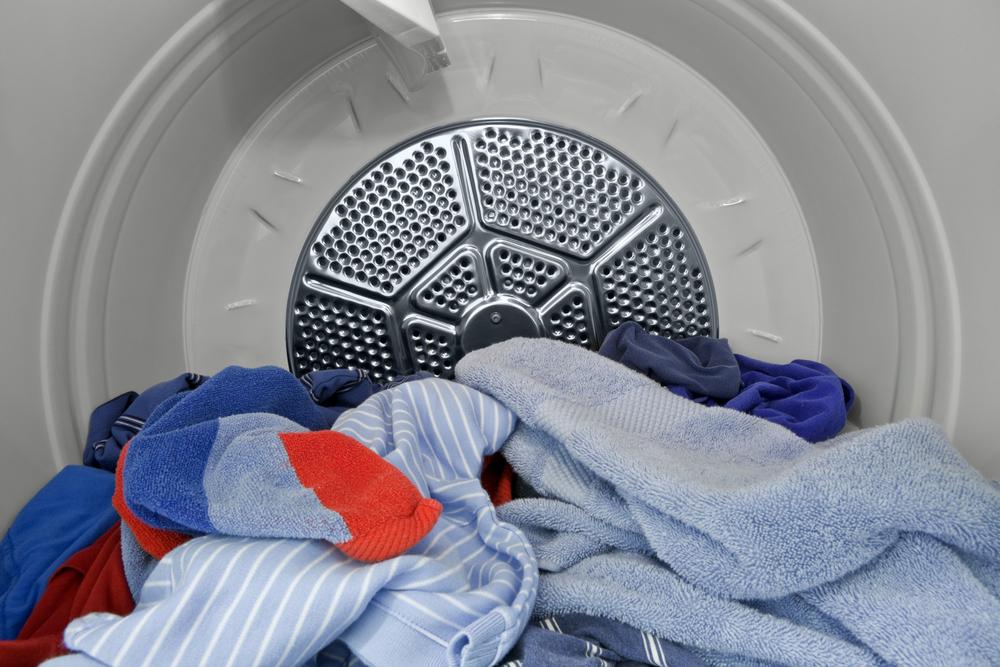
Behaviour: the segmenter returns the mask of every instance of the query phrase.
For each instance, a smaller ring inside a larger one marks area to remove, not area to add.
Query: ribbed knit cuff
[[[487,667],[497,661],[502,636],[508,628],[504,615],[495,610],[474,622],[450,638],[442,638],[404,621],[390,613],[377,603],[372,603],[366,608],[365,613],[339,637],[362,662],[373,665],[404,665],[408,667],[439,666],[443,664],[459,667]]]
[[[373,600],[366,608],[364,612],[339,638],[363,663],[371,665],[397,665],[409,667],[439,666],[446,663],[447,638],[441,638],[414,626],[389,613]]]
[[[507,620],[498,610],[494,610],[472,623],[454,637],[448,648],[449,665],[458,665],[466,667],[490,666],[501,657],[497,653],[503,635],[507,628]]]

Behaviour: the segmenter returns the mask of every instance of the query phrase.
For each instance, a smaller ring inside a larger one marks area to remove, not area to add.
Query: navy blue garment
[[[185,373],[171,380],[154,385],[140,394],[130,391],[111,399],[93,410],[90,419],[87,440],[83,455],[83,465],[114,471],[122,448],[128,441],[142,429],[153,410],[169,397],[192,390],[201,385],[206,378],[198,374]]]
[[[79,550],[89,546],[119,519],[111,504],[115,476],[107,471],[75,465],[65,467],[38,492],[21,510],[0,544],[0,640],[14,640],[37,602],[54,571]]]
[[[675,393],[702,403],[713,403],[730,399],[740,391],[741,379],[737,361],[726,340],[704,337],[670,339],[650,334],[635,322],[625,322],[607,335],[599,351],[601,355],[617,361],[655,380]]]
[[[608,667],[612,665],[629,666],[650,665],[658,667],[700,667],[707,664],[693,653],[675,643],[659,639],[649,633],[640,631],[616,621],[579,614],[568,614],[544,619],[528,627],[500,667]]]
[[[828,367],[818,362],[806,360],[795,360],[785,365],[773,364],[736,354],[742,372],[743,390],[724,406],[749,413],[781,425],[808,441],[817,442],[834,437],[843,429],[849,411],[855,400],[855,392],[849,384],[840,378]]]
[[[846,424],[847,413],[855,401],[854,389],[826,366],[816,361],[795,360],[788,364],[774,364],[732,353],[726,340],[701,337],[672,340],[648,333],[636,322],[626,322],[610,333],[600,348],[600,354],[619,362],[657,381],[674,393],[702,404],[712,406],[720,405],[756,416],[781,425],[807,441],[818,442],[836,436]],[[731,391],[729,372],[734,368],[740,379],[733,393],[724,396],[722,390]]]
[[[365,370],[345,369],[329,369],[310,372],[298,378],[308,390],[313,401],[319,405],[330,408],[334,421],[346,410],[357,406],[379,391],[410,381],[434,377],[428,372],[419,372],[413,375],[400,377],[385,385],[374,382]]]

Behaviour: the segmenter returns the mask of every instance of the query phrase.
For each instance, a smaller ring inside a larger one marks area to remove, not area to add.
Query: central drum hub
[[[464,320],[460,329],[460,339],[463,352],[468,353],[501,341],[516,337],[542,337],[541,324],[528,308],[516,302],[498,299],[483,304],[469,313]]]

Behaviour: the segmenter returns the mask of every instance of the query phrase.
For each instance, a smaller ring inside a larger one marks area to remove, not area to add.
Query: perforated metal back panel
[[[608,147],[566,129],[518,121],[490,121],[443,128],[398,147],[371,163],[330,202],[306,243],[296,269],[288,307],[287,342],[291,367],[296,374],[332,367],[363,368],[380,380],[421,369],[449,378],[458,359],[466,352],[515,335],[551,337],[595,349],[607,331],[625,321],[636,321],[650,331],[669,337],[718,334],[717,311],[708,266],[689,224],[663,190],[629,160]]]

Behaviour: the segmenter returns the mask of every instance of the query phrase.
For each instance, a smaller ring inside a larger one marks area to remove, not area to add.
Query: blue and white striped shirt
[[[498,451],[517,422],[507,407],[472,389],[442,380],[422,380],[379,393],[339,418],[334,428],[359,440],[399,468],[426,495],[443,503],[443,514],[431,532],[405,555],[373,565],[351,560],[325,541],[261,540],[208,536],[195,539],[168,553],[145,583],[136,611],[126,617],[95,613],[72,622],[64,634],[66,646],[83,654],[51,661],[51,665],[92,664],[143,666],[217,665],[223,667],[302,665],[339,638],[363,663],[375,667],[496,664],[517,641],[532,610],[539,572],[529,544],[519,530],[500,521],[478,479],[483,456]]]

